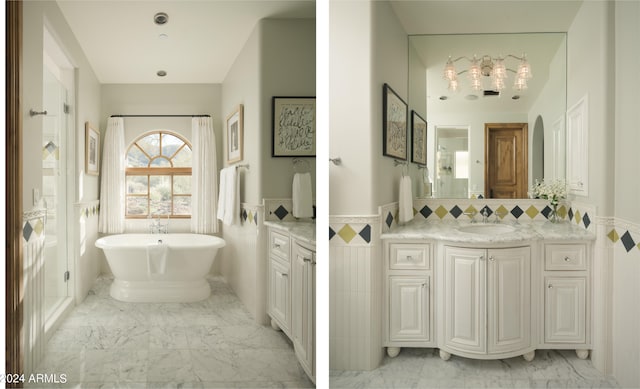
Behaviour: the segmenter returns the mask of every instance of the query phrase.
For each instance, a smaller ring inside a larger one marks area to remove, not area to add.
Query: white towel
[[[239,195],[237,173],[235,166],[233,166],[221,170],[220,175],[220,191],[218,201],[218,205],[217,218],[222,221],[226,225],[231,225],[235,223],[239,215],[239,204],[240,206]]]
[[[400,181],[399,196],[399,223],[405,223],[413,219],[414,213],[413,215],[412,192],[412,187],[411,178],[408,176],[403,176]]]
[[[309,218],[313,217],[312,189],[311,180],[311,175],[308,173],[296,173],[293,178],[292,196],[293,208],[292,212],[294,217],[299,218]]]
[[[159,241],[158,243],[154,243],[147,245],[147,260],[148,274],[151,279],[158,275],[164,275],[166,271],[167,254],[168,250],[168,245]]]

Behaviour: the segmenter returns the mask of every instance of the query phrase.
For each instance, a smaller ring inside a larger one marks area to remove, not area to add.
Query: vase
[[[551,223],[559,223],[560,221],[557,210],[558,204],[553,204],[552,202],[551,206],[552,208],[550,213],[548,219]]]

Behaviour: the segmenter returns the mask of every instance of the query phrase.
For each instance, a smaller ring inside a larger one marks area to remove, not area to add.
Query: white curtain
[[[120,233],[124,232],[125,224],[124,213],[125,215],[125,158],[124,125],[123,118],[109,118],[104,141],[102,163],[100,196],[99,232],[106,233]]]
[[[195,233],[210,234],[218,231],[218,224],[216,218],[217,212],[216,208],[217,184],[216,143],[211,117],[193,117],[192,122],[192,187],[191,220],[191,231]]]

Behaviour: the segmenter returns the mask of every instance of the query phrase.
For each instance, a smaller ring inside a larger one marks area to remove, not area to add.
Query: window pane
[[[174,215],[191,215],[191,196],[174,196]]]
[[[162,155],[167,157],[171,157],[175,153],[178,148],[184,144],[184,142],[175,136],[170,134],[162,134]]]
[[[191,194],[191,190],[192,176],[173,176],[174,181],[173,194]]]
[[[171,176],[150,176],[150,200],[151,214],[156,215],[165,215],[171,213]]]
[[[134,144],[131,147],[127,155],[127,167],[147,167],[149,162],[149,158],[142,152],[138,146]]]
[[[191,167],[192,165],[192,151],[189,147],[185,145],[185,147],[181,149],[178,153],[173,159],[172,161],[174,165],[174,167]]]
[[[159,157],[154,159],[151,161],[150,167],[171,167],[171,164],[169,160],[163,157]]]
[[[126,207],[126,213],[129,215],[146,215],[148,212],[148,201],[147,197],[133,196],[127,196]]]
[[[136,142],[149,156],[153,157],[160,154],[159,146],[160,134],[156,133],[144,137]]]
[[[127,194],[147,194],[148,186],[148,176],[126,176],[126,182]]]

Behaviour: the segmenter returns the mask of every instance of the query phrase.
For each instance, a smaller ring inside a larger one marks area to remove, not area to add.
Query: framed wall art
[[[273,124],[272,127],[272,157],[314,157],[316,153],[316,120],[315,97],[284,97],[274,96],[272,103]]]
[[[411,158],[411,162],[422,165],[427,165],[427,123],[416,111],[412,110],[411,121],[411,141],[412,147]]]
[[[386,82],[383,87],[383,155],[402,160],[407,160],[407,105]]]
[[[99,167],[100,139],[100,134],[99,129],[94,128],[89,122],[85,122],[85,173],[89,175],[99,175]]]
[[[226,145],[227,163],[230,164],[238,162],[243,160],[243,105],[241,104],[235,108],[233,112],[228,115],[226,119],[226,138],[227,140]]]

